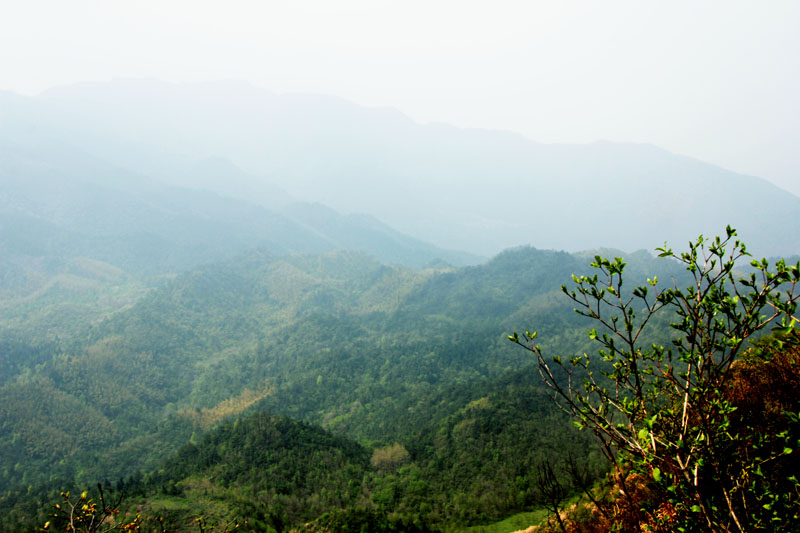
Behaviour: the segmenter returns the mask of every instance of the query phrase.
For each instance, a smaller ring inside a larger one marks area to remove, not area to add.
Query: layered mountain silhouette
[[[165,184],[205,190],[272,209],[283,209],[293,200],[323,204],[338,212],[370,215],[401,232],[446,249],[458,249],[485,256],[519,244],[573,251],[601,246],[635,250],[666,241],[680,247],[698,234],[720,234],[728,223],[737,228],[755,255],[792,255],[800,249],[800,199],[762,179],[733,172],[648,145],[601,142],[584,145],[543,145],[512,133],[458,128],[441,124],[419,125],[395,110],[365,108],[334,97],[296,94],[280,95],[239,82],[172,84],[148,80],[118,80],[55,88],[31,99],[7,93],[0,96],[0,137],[15,143],[51,141],[102,159],[112,165]],[[347,219],[346,226],[362,225],[366,218]]]
[[[271,188],[276,202],[269,207],[231,195],[223,196],[207,189],[178,187],[123,168],[50,139],[39,142],[0,141],[0,264],[4,275],[0,277],[0,288],[25,286],[31,277],[57,272],[75,257],[91,258],[134,273],[149,275],[183,271],[255,248],[261,248],[276,254],[314,253],[337,249],[347,249],[365,252],[385,262],[420,267],[437,260],[455,264],[476,263],[480,257],[466,253],[444,250],[399,232],[368,215],[344,215],[323,205],[298,202],[276,188]],[[242,172],[231,164],[214,161],[217,167],[209,166],[223,180]]]

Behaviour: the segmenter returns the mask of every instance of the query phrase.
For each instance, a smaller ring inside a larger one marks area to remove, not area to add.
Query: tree
[[[545,357],[534,332],[515,333],[508,338],[536,355],[539,371],[557,404],[575,418],[578,425],[594,432],[617,474],[616,481],[629,503],[627,527],[652,530],[747,531],[766,526],[775,529],[800,528],[800,483],[795,475],[790,492],[777,495],[763,470],[776,467],[799,446],[800,427],[796,413],[783,413],[786,430],[774,435],[758,435],[753,424],[734,423],[736,407],[730,392],[737,361],[747,339],[773,322],[790,331],[794,325],[800,264],[791,267],[781,260],[771,266],[766,260],[751,261],[752,274],[739,278],[736,263],[749,255],[729,225],[725,236],[707,240],[701,236],[678,256],[665,246],[657,250],[660,256],[682,262],[693,281],[685,290],[675,286],[659,289],[657,276],[630,291],[623,287],[624,262],[620,257],[610,261],[597,255],[591,265],[598,272],[591,276],[573,276],[574,289],[561,288],[576,305],[576,312],[594,320],[597,325],[589,331],[590,338],[601,344],[597,356]],[[670,346],[647,344],[647,325],[661,312],[672,312],[671,327],[676,334]]]

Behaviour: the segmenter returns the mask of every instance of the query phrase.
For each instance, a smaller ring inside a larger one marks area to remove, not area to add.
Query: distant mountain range
[[[284,193],[274,192],[275,203],[269,207],[231,196],[225,196],[200,188],[192,189],[168,184],[113,164],[51,139],[18,141],[6,138],[0,144],[0,290],[37,288],[30,280],[48,271],[55,274],[75,256],[99,260],[129,272],[150,275],[178,272],[259,247],[276,254],[322,252],[339,248],[365,252],[385,262],[420,267],[433,263],[471,264],[481,260],[480,256],[441,249],[394,230],[370,215],[343,215],[323,205],[295,202]],[[225,161],[215,160],[196,174],[234,180],[240,171]]]
[[[148,80],[119,80],[108,83],[91,83],[55,88],[32,98],[0,93],[0,139],[4,139],[3,159],[12,151],[36,145],[39,155],[25,171],[42,170],[42,162],[69,175],[69,161],[53,162],[52,152],[89,154],[143,184],[145,176],[160,187],[161,200],[150,207],[157,211],[183,194],[164,185],[203,190],[270,209],[270,215],[194,192],[195,206],[222,201],[210,217],[225,214],[229,236],[233,228],[230,218],[249,210],[254,219],[249,233],[223,239],[229,247],[256,234],[280,247],[287,243],[275,234],[255,229],[276,225],[275,212],[285,218],[288,240],[304,250],[361,243],[360,249],[390,261],[419,252],[412,263],[422,263],[436,256],[453,263],[476,261],[475,257],[453,255],[422,245],[420,239],[444,249],[458,249],[485,256],[519,244],[573,251],[604,246],[630,250],[653,247],[666,241],[679,247],[699,234],[720,234],[728,223],[735,227],[756,255],[791,255],[800,252],[800,199],[760,178],[742,175],[648,145],[600,142],[586,145],[545,145],[508,132],[463,129],[441,124],[419,125],[393,109],[369,109],[332,97],[273,93],[239,82],[172,84]],[[362,213],[376,218],[397,231],[364,216],[348,217],[339,213]],[[285,209],[295,198],[307,203],[302,209]],[[8,165],[4,160],[2,180],[9,180]],[[186,240],[184,246],[205,246]],[[329,206],[315,210],[314,202]]]

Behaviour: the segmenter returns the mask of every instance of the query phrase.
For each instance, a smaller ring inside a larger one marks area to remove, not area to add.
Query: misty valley
[[[364,108],[332,98],[274,94],[243,85],[123,81],[56,88],[35,98],[0,92],[0,531],[367,531],[595,531],[727,531],[800,528],[800,335],[794,331],[800,245],[800,198],[763,181],[642,144],[541,145],[512,134],[415,123],[395,111]]]

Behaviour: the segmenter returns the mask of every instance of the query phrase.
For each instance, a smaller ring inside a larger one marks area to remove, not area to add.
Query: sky
[[[420,123],[445,122],[459,126],[516,131],[535,141],[549,143],[583,143],[601,140],[648,143],[743,173],[760,176],[800,196],[800,1],[576,1],[326,0],[312,1],[96,0],[4,2],[0,10],[0,89],[32,95],[55,85],[133,77],[179,82],[237,79],[278,92],[303,92],[336,95],[366,106],[396,108]]]

